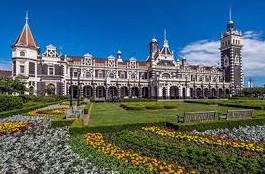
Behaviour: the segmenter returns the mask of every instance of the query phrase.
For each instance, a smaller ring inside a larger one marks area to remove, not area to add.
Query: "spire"
[[[166,29],[164,29],[164,43],[163,47],[169,47],[166,33]]]
[[[25,21],[25,25],[28,25],[28,18],[29,20],[28,15],[28,11],[26,11]]]
[[[232,10],[230,6],[229,8],[229,19],[227,25],[227,31],[233,31],[234,27],[234,22],[232,20]]]
[[[26,12],[25,20],[25,24],[23,28],[21,33],[19,35],[17,39],[13,45],[14,46],[26,47],[36,49],[38,49],[38,47],[33,36],[28,23],[29,18],[28,17],[28,12]]]

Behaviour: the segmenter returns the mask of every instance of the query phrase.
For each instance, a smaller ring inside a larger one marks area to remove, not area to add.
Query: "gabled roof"
[[[14,46],[28,47],[29,48],[38,49],[38,47],[33,36],[29,26],[27,22],[26,22],[21,33],[19,35],[17,39],[13,45]]]

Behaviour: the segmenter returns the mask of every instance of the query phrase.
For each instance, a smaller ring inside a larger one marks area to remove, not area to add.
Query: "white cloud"
[[[265,42],[262,38],[262,33],[260,32],[248,31],[243,33],[243,48],[242,52],[243,56],[243,62],[244,74],[248,76],[259,76],[264,75],[265,69]],[[220,53],[219,49],[220,45],[219,41],[213,40],[199,40],[201,41],[194,42],[184,47],[180,52],[181,55],[186,57],[188,61],[192,64],[216,65],[220,62]]]
[[[4,61],[0,60],[0,70],[11,70],[12,65],[11,67],[11,61]]]

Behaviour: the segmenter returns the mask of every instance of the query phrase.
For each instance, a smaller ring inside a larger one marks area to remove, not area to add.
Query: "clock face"
[[[226,56],[224,58],[224,67],[228,67],[229,65],[229,58],[230,57]]]
[[[238,55],[236,55],[235,58],[235,65],[239,65],[240,64],[240,60]]]

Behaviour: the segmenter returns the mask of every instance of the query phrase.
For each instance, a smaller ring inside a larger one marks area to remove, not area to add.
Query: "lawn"
[[[240,109],[235,107],[219,106],[214,104],[212,105],[199,104],[195,103],[190,103],[180,102],[174,101],[176,102],[162,102],[170,105],[174,104],[178,106],[177,109],[162,109],[152,110],[148,109],[140,110],[126,110],[121,107],[120,108],[120,104],[112,103],[95,103],[90,118],[89,122],[89,126],[93,127],[96,126],[103,126],[118,125],[138,123],[144,123],[163,122],[167,122],[176,123],[176,114],[183,114],[183,112],[204,111],[210,111],[225,112],[228,110],[236,110]],[[265,112],[261,110],[255,110],[254,114],[258,117],[262,117],[262,115],[265,115]]]

